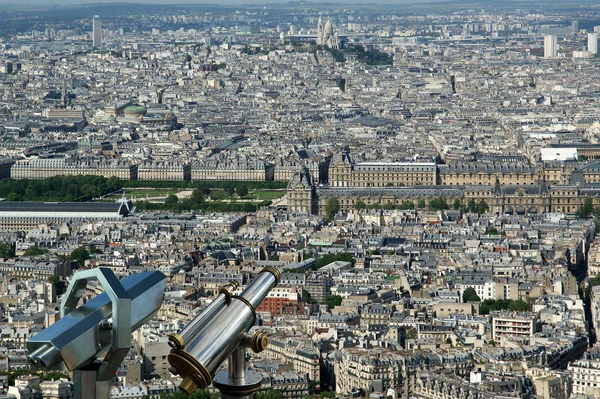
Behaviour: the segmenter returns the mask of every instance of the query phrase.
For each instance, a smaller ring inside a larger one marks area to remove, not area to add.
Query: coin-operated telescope
[[[119,366],[131,348],[131,333],[148,321],[157,313],[163,300],[166,278],[160,271],[153,271],[131,275],[120,281],[109,268],[97,268],[78,272],[74,276],[61,302],[60,320],[31,338],[27,344],[29,362],[36,368],[41,368],[46,371],[54,369],[67,369],[74,372],[74,399],[109,399],[111,394],[111,382]],[[77,307],[89,280],[98,280],[104,289],[103,293]]]
[[[260,387],[262,378],[259,374],[245,368],[245,349],[249,348],[258,353],[266,348],[268,343],[266,335],[259,331],[248,335],[249,330],[256,322],[256,309],[269,292],[280,281],[280,273],[277,268],[268,266],[264,268],[240,295],[233,295],[233,291],[237,288],[237,283],[233,282],[221,289],[219,296],[178,334],[173,334],[168,338],[172,349],[168,357],[171,373],[183,377],[179,389],[189,394],[199,388],[205,388],[211,384],[220,390],[223,398],[251,398],[253,393]],[[222,364],[228,357],[228,371],[223,370],[215,374]]]

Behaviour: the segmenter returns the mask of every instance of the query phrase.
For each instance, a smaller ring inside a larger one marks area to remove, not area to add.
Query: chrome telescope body
[[[213,376],[225,360],[229,357],[230,369],[232,373],[236,371],[240,389],[256,389],[261,383],[245,384],[243,350],[247,346],[257,353],[266,348],[268,342],[266,336],[259,332],[247,336],[248,331],[256,322],[256,309],[271,290],[280,281],[280,273],[277,268],[268,266],[263,269],[240,295],[233,295],[217,306],[207,308],[183,329],[179,335],[170,337],[173,348],[168,357],[171,372],[184,378],[179,388],[189,394],[199,388],[205,388],[213,382]],[[220,384],[215,378],[215,385],[225,395],[223,387],[226,383]],[[238,357],[233,357],[234,353],[238,353]],[[188,328],[191,324],[194,328]],[[184,333],[186,338],[182,340]]]
[[[31,338],[27,344],[28,360],[34,367],[46,370],[58,368],[65,368],[72,371],[85,369],[93,363],[97,364],[98,381],[114,377],[114,373],[131,346],[131,333],[148,321],[156,314],[162,303],[166,280],[162,273],[154,271],[131,275],[119,281],[109,268],[97,268],[76,273],[61,303],[61,319]],[[98,280],[106,291],[77,308],[77,306],[89,280]],[[97,361],[98,357],[107,352],[103,361]]]
[[[173,348],[182,348],[196,336],[200,328],[206,321],[211,319],[214,315],[221,311],[231,300],[233,296],[233,292],[239,288],[239,283],[236,281],[232,281],[227,285],[219,289],[219,295],[197,316],[180,331],[179,334],[173,334],[169,336],[169,345]]]

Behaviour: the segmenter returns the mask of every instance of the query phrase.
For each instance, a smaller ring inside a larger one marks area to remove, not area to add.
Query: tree
[[[61,281],[59,276],[55,275],[52,275],[48,277],[48,281],[53,284],[55,285],[59,283]]]
[[[364,210],[367,206],[365,202],[360,199],[355,202],[355,208],[358,210]]]
[[[485,214],[489,209],[489,207],[487,203],[482,199],[477,205],[477,213],[480,214]]]
[[[307,290],[303,289],[302,290],[302,300],[307,303],[312,304],[316,302],[313,300],[311,295]]]
[[[462,205],[460,200],[459,199],[455,199],[453,203],[452,209],[453,208],[454,210],[458,210],[460,209]]]
[[[404,326],[406,334],[405,337],[407,339],[416,339],[417,337],[417,333],[416,328],[413,327],[409,329],[407,329]]]
[[[175,204],[179,202],[179,200],[177,196],[173,194],[169,194],[166,198],[164,202],[165,205],[170,205]]]
[[[90,246],[90,254],[102,254],[103,252],[103,250],[99,249],[93,244],[91,245]]]
[[[339,211],[340,209],[340,203],[337,197],[332,197],[327,200],[326,207],[325,212],[326,210],[326,217],[328,220],[332,220]]]
[[[400,210],[410,210],[414,209],[414,203],[411,201],[410,201],[404,200],[406,201],[402,201],[401,205],[399,207]]]
[[[469,201],[467,206],[469,211],[469,212],[473,213],[477,213],[477,203],[472,199],[470,200]]]
[[[205,194],[201,191],[203,190],[197,188],[192,191],[191,199],[196,203],[203,203],[205,198],[204,197]]]
[[[36,243],[36,245],[28,247],[25,251],[24,250],[23,256],[36,256],[48,253],[49,252],[47,249],[43,248],[39,248]]]
[[[390,201],[387,201],[383,208],[386,210],[391,210],[395,209],[395,208],[394,204]]]
[[[426,205],[424,200],[422,199],[421,198],[418,202],[417,207],[420,209],[424,209]]]
[[[494,227],[490,227],[486,229],[485,234],[488,235],[496,235],[498,234],[498,230]]]
[[[586,198],[582,206],[578,208],[578,209],[574,215],[578,218],[586,218],[590,216],[594,210],[592,198]]]
[[[473,294],[475,295],[472,295],[468,298],[467,302],[481,302],[481,301],[480,297],[477,294]]]
[[[503,310],[507,309],[513,311],[531,311],[532,305],[522,300],[507,300],[501,299],[495,300],[487,299],[480,303],[480,308],[479,313],[483,315],[487,314],[491,311],[499,310]]]
[[[435,198],[430,200],[429,205],[430,209],[435,210],[444,210],[449,209],[449,206],[444,198]]]
[[[231,185],[230,185],[225,188],[226,193],[230,196],[233,196],[235,192],[235,186]]]
[[[462,298],[464,303],[468,302],[473,295],[477,296],[476,290],[472,287],[468,287],[463,291]]]
[[[85,261],[89,259],[90,258],[90,254],[86,248],[84,247],[79,247],[72,251],[69,257],[69,260],[76,263],[77,267],[83,267],[85,263]]]
[[[15,256],[15,247],[12,243],[6,243],[2,242],[4,243],[0,243],[0,258],[4,259],[9,258],[11,258]]]
[[[336,306],[340,306],[342,302],[342,297],[338,295],[331,295],[327,297],[325,302],[327,306],[331,309],[335,308]]]
[[[236,188],[237,195],[241,198],[247,195],[249,191],[247,185],[243,184]]]

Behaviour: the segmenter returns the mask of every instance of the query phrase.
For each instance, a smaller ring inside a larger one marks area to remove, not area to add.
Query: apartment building
[[[529,337],[537,331],[538,327],[537,315],[527,312],[518,313],[520,312],[495,311],[490,313],[490,316],[492,320],[492,339],[496,342],[500,342],[503,336],[512,336]]]
[[[269,312],[276,317],[281,315],[284,305],[289,304],[297,303],[299,299],[298,293],[295,287],[285,286],[279,285],[271,290],[255,310],[258,312]]]
[[[590,395],[594,397],[600,397],[600,354],[597,349],[592,349],[585,353],[583,358],[575,361],[569,364],[568,369],[572,374],[572,394],[577,395]]]
[[[319,352],[314,348],[310,342],[299,341],[298,338],[281,336],[269,336],[269,344],[266,350],[260,354],[266,358],[280,361],[280,363],[290,363],[294,366],[294,371],[298,373],[306,373],[311,381],[320,381],[321,377],[320,372]]]
[[[84,109],[60,108],[49,108],[43,111],[43,116],[49,119],[84,119]]]

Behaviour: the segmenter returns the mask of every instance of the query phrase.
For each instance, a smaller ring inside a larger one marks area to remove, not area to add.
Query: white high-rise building
[[[592,54],[597,54],[598,52],[598,33],[588,33],[588,38],[587,47],[588,51]]]
[[[544,58],[553,58],[557,57],[557,37],[554,35],[546,35],[544,39]]]
[[[96,47],[101,47],[102,43],[102,29],[100,17],[97,14],[93,19],[93,46]]]

